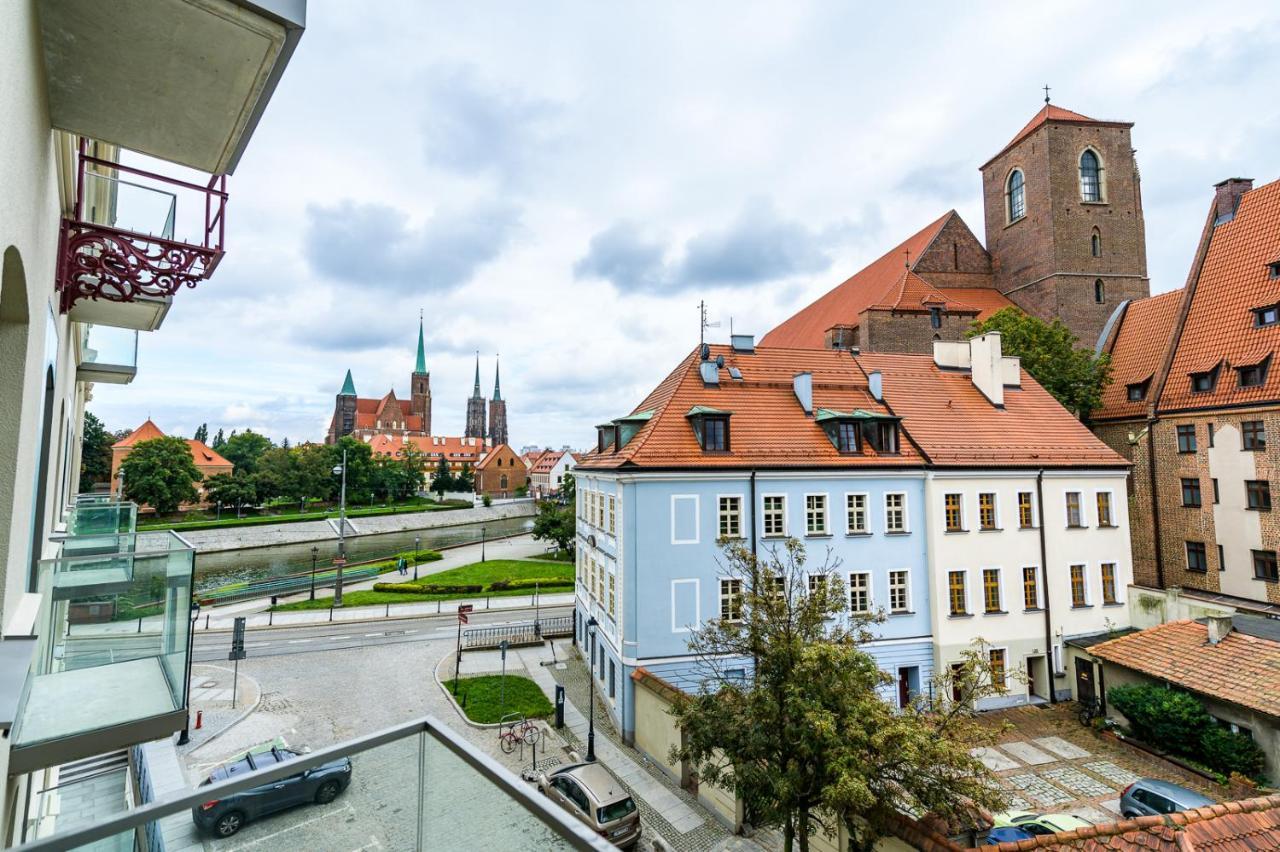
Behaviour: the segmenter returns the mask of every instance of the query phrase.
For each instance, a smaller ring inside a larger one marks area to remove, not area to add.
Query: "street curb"
[[[249,630],[266,630],[295,629],[328,625],[353,624],[370,624],[382,622],[434,618],[442,618],[454,615],[453,611],[446,611],[438,613],[427,613],[398,616],[384,616],[373,618],[363,618],[343,619],[332,621],[303,622],[290,624],[248,626]],[[197,635],[233,633],[234,627],[205,628],[197,628],[195,632]],[[519,610],[523,607],[491,607],[475,610],[476,614]],[[545,608],[560,607],[573,607],[573,600],[562,603],[545,604]],[[255,615],[260,614],[261,610],[250,614]]]
[[[501,728],[501,723],[477,723],[468,718],[450,691],[444,684],[440,677],[440,667],[448,660],[454,656],[454,652],[451,653],[441,658],[433,668],[433,679],[440,688],[461,720],[470,727],[481,730],[496,729]]]
[[[257,688],[257,698],[254,703],[235,718],[195,747],[188,750],[186,754],[193,754],[204,748],[255,712],[262,702],[263,692],[261,685],[256,679],[246,673],[245,677],[254,683]],[[195,663],[195,665],[203,665],[229,672],[233,670],[208,663]]]

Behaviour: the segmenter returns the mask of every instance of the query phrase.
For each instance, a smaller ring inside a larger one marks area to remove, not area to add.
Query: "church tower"
[[[1130,138],[1132,123],[1097,120],[1050,104],[1046,91],[1045,105],[1002,151],[982,166],[987,251],[991,254],[995,286],[1025,312],[1049,320],[1060,318],[1079,339],[1082,346],[1093,347],[1109,318],[1121,301],[1149,296],[1140,178]]]
[[[480,390],[479,360],[477,351],[475,377],[473,393],[467,404],[465,428],[464,437],[481,439],[485,438],[486,418],[486,403]]]
[[[411,376],[411,414],[421,417],[422,422],[422,433],[427,436],[431,435],[431,404],[430,375],[426,368],[423,326],[422,316],[420,311],[420,324],[417,351],[417,358],[414,370]]]
[[[327,443],[333,444],[341,437],[351,434],[356,424],[356,415],[357,397],[351,372],[348,368],[344,382],[335,399],[335,410]]]
[[[495,447],[508,443],[508,434],[506,401],[502,399],[500,388],[500,380],[499,367],[495,358],[495,380],[493,396],[489,404],[489,435],[492,442]]]

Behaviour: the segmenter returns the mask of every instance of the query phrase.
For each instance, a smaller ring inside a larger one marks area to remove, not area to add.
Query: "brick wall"
[[[1132,463],[1128,484],[1128,506],[1134,578],[1136,584],[1155,588],[1159,587],[1155,556],[1154,518],[1151,495],[1148,447],[1144,430],[1145,421],[1128,421],[1117,423],[1094,424],[1093,429],[1095,435],[1112,449]]]
[[[974,314],[943,314],[941,328],[932,328],[930,314],[867,310],[861,315],[858,330],[861,351],[930,354],[935,336],[942,340],[963,340],[974,319]]]
[[[936,287],[973,287],[992,286],[990,257],[981,244],[959,216],[955,214],[944,226],[923,254],[913,260],[912,270]]]

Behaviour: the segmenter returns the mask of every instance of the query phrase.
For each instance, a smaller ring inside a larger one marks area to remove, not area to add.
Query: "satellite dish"
[[[709,344],[703,343],[701,346],[701,359],[705,361],[709,359],[710,352],[710,348]]]
[[[725,360],[723,355],[719,355],[716,359],[716,365],[719,369],[724,367]]]

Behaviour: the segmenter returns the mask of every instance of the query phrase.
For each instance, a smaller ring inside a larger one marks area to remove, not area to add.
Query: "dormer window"
[[[1279,259],[1268,264],[1268,277],[1272,279],[1280,279],[1280,259]]]
[[[848,413],[820,407],[815,414],[815,422],[822,427],[828,438],[841,454],[862,454],[864,442],[880,454],[894,454],[898,453],[897,430],[897,418],[891,415],[857,409]]]
[[[1277,324],[1280,320],[1280,305],[1271,305],[1253,309],[1254,319],[1254,327],[1265,327]]]
[[[933,329],[937,329],[941,328],[942,322],[942,309],[938,307],[933,307],[929,308],[931,326]]]
[[[1141,382],[1130,384],[1126,386],[1127,399],[1131,402],[1140,402],[1146,399],[1151,379],[1149,377]]]
[[[860,429],[858,424],[850,421],[839,421],[835,427],[836,441],[836,446],[839,452],[843,454],[861,453]]]
[[[1203,393],[1212,392],[1216,385],[1219,367],[1215,365],[1211,370],[1193,373],[1191,375],[1191,389],[1193,393]]]
[[[1260,363],[1237,367],[1238,381],[1238,386],[1243,388],[1264,386],[1267,377],[1271,356],[1269,353]]]
[[[607,451],[610,447],[614,447],[615,453],[617,448],[614,446],[616,442],[616,426],[613,424],[605,424],[597,427],[598,436],[597,445],[597,452],[602,454]]]
[[[687,414],[699,444],[704,453],[729,453],[731,448],[729,419],[732,413],[703,406],[694,406]]]
[[[896,454],[899,452],[897,422],[881,420],[875,423],[870,424],[870,428],[866,430],[868,441],[880,455]]]

